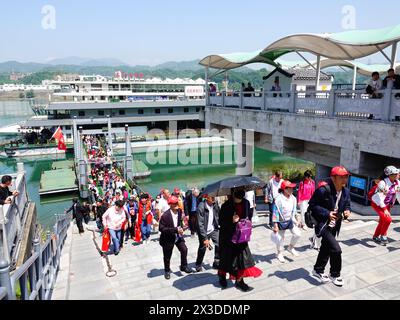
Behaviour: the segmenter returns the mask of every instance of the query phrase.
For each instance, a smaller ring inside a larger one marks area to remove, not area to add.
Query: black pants
[[[219,251],[219,230],[214,230],[211,234],[207,235],[207,239],[205,239],[199,236],[199,246],[196,263],[196,266],[200,266],[203,262],[205,254],[207,250],[206,246],[204,245],[204,241],[207,240],[212,240],[214,244],[215,248],[214,255],[214,261],[218,263],[220,258]]]
[[[316,264],[314,267],[315,271],[322,274],[325,272],[325,268],[329,259],[331,264],[330,275],[333,277],[340,277],[342,265],[342,256],[341,258],[342,251],[339,244],[336,239],[333,230],[329,227],[325,227],[322,233],[322,240],[320,249]]]
[[[190,230],[192,235],[196,233],[197,231],[197,213],[195,210],[194,212],[190,212],[189,217],[189,228]]]
[[[170,272],[170,262],[174,246],[176,246],[180,252],[181,254],[181,268],[184,268],[188,266],[187,259],[188,250],[185,243],[185,242],[180,240],[176,243],[171,243],[163,245],[164,267],[165,272]]]
[[[79,232],[80,233],[84,233],[83,222],[83,217],[79,218],[76,218],[76,222]]]

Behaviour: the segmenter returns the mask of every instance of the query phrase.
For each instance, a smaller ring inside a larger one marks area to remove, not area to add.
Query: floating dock
[[[74,169],[74,165],[73,161],[60,161],[52,163],[52,170],[42,172],[40,183],[39,196],[50,195],[57,195],[66,193],[77,192],[78,190],[76,174]]]
[[[134,160],[133,163],[133,170],[134,178],[139,179],[147,178],[151,175],[151,171],[142,161],[138,160]]]

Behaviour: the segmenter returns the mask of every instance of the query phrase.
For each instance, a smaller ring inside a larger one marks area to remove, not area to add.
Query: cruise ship
[[[112,78],[99,75],[79,75],[66,77],[59,76],[56,80],[52,81],[52,85],[58,88],[50,95],[50,101],[48,105],[36,106],[32,108],[35,115],[24,123],[24,128],[39,130],[46,128],[55,128],[60,126],[65,136],[67,143],[73,143],[74,135],[74,129],[81,127],[85,130],[98,130],[111,127],[122,132],[125,125],[130,125],[132,134],[139,131],[141,135],[149,130],[155,128],[165,130],[173,128],[178,130],[188,128],[201,128],[204,120],[203,114],[205,102],[205,81],[200,78],[196,80],[190,79],[176,79],[144,78],[142,74],[138,75],[127,75],[122,72],[117,72]]]

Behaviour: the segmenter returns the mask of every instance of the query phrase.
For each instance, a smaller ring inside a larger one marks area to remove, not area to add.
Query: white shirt
[[[385,208],[387,207],[384,201],[385,201],[387,193],[393,184],[388,177],[385,179],[379,182],[377,189],[375,194],[373,195],[372,200],[375,204],[381,208]],[[397,189],[396,196],[397,199],[400,203],[400,188]],[[396,182],[397,184],[400,182]]]
[[[278,209],[277,215],[275,218],[276,222],[279,221],[286,221],[295,220],[295,215],[297,211],[297,199],[292,195],[288,198],[282,194],[279,194],[277,198],[276,199],[275,203]]]
[[[214,224],[213,226],[214,218],[213,207],[208,205],[208,203],[205,203],[206,207],[207,208],[209,212],[209,216],[207,230],[207,235],[212,233],[214,230]]]
[[[159,201],[159,206],[161,214],[162,214],[169,210],[170,208],[169,204],[168,206],[168,201],[163,198],[162,197]]]
[[[253,191],[248,191],[247,193],[246,191],[245,197],[250,203],[250,208],[254,208],[255,198],[255,192]]]
[[[280,180],[278,183],[274,177],[270,182],[271,190],[272,195],[273,199],[276,199],[279,194],[279,190],[282,184],[283,180]]]
[[[176,214],[171,210],[172,217],[173,219],[174,227],[177,228],[178,226],[178,210]]]

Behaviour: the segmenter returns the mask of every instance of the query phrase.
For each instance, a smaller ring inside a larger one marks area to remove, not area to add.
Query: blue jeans
[[[145,224],[145,222],[142,222],[141,226],[142,240],[144,241],[150,238],[151,232],[151,225],[149,224]]]
[[[112,240],[114,251],[113,253],[119,253],[120,249],[120,243],[122,235],[122,230],[113,230],[109,229],[109,232]]]

